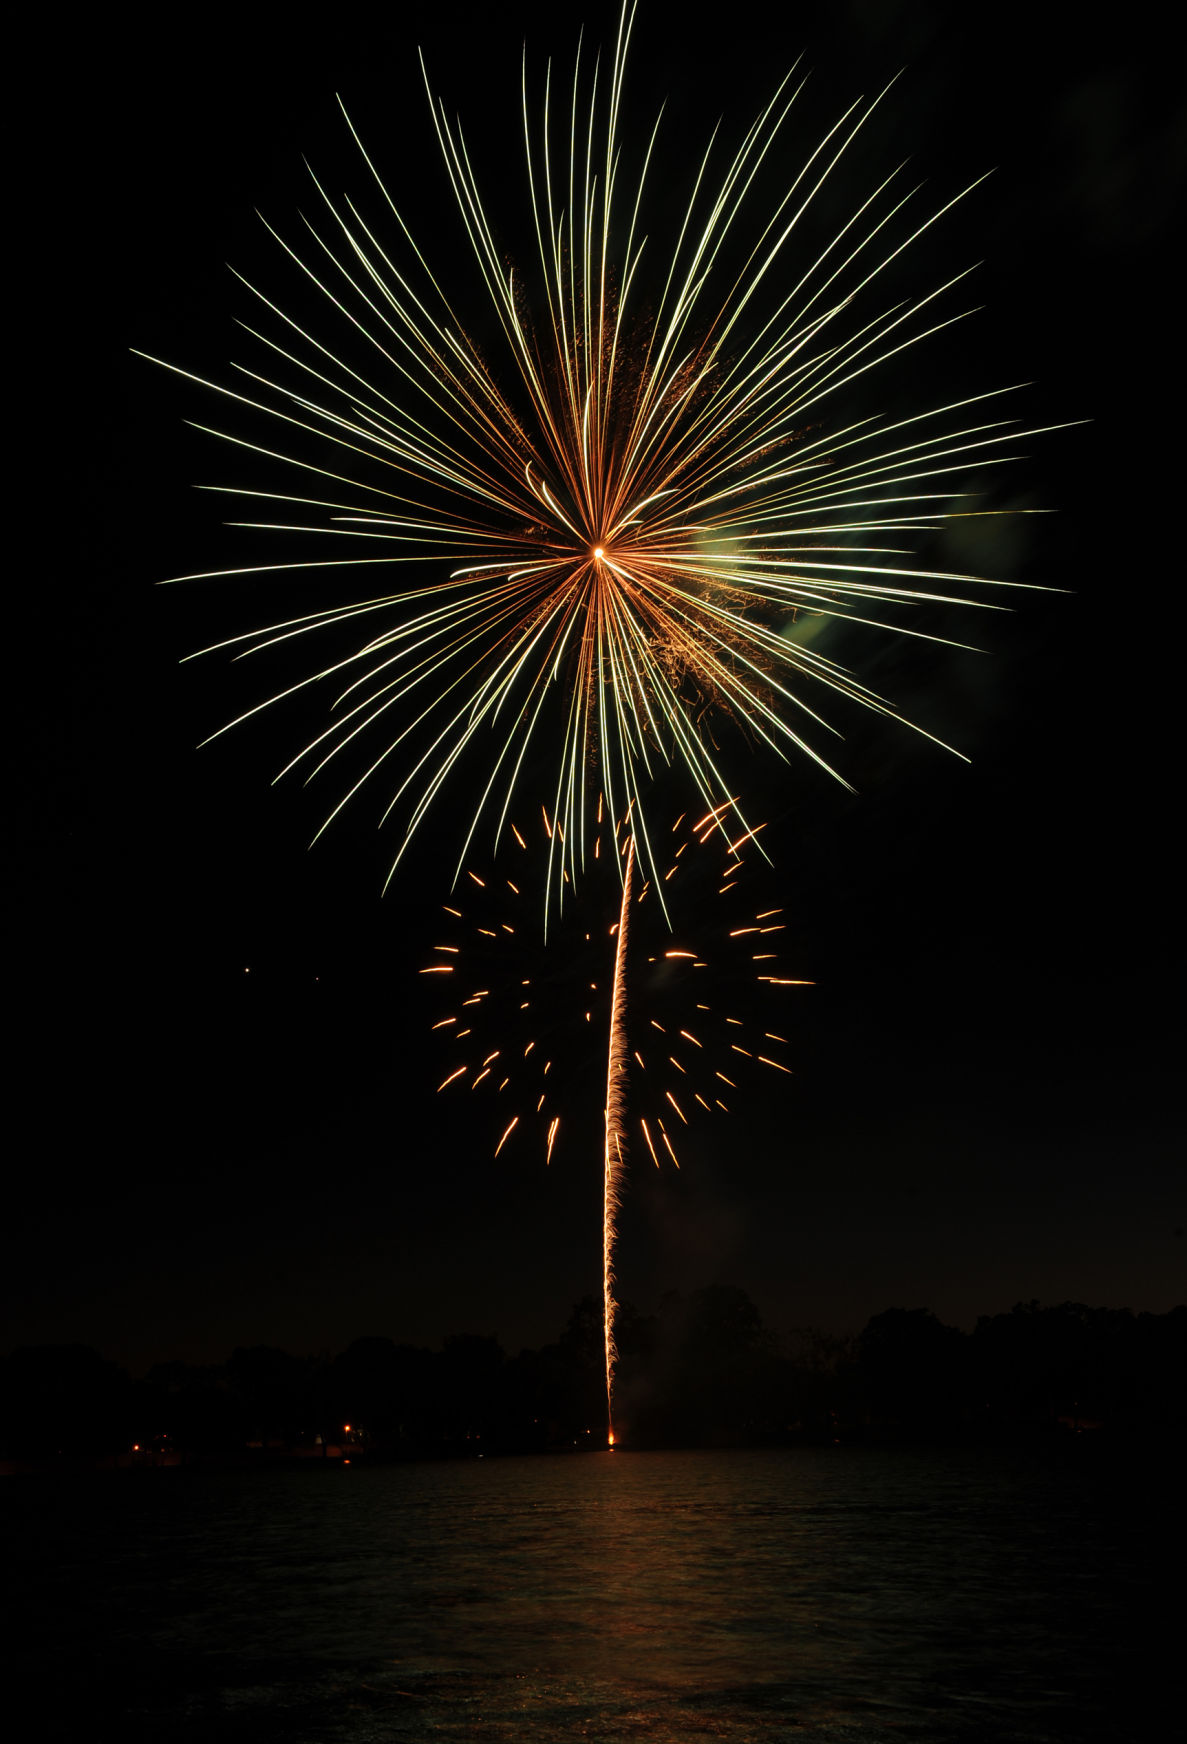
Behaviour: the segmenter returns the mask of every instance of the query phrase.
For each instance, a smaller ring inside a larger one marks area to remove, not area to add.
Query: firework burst
[[[773,208],[759,208],[754,184],[783,159],[786,127],[802,82],[789,74],[731,156],[709,140],[674,219],[648,240],[661,136],[658,120],[633,160],[621,115],[633,7],[626,6],[609,64],[580,56],[563,92],[549,71],[535,99],[524,67],[521,126],[532,226],[519,265],[504,255],[471,144],[429,91],[435,139],[497,334],[496,356],[478,342],[356,134],[361,160],[379,195],[381,222],[314,180],[319,209],[296,243],[272,233],[324,310],[325,337],[257,288],[259,361],[217,392],[273,422],[269,440],[213,432],[292,473],[293,492],[234,487],[230,494],[274,505],[249,526],[325,539],[325,554],[218,573],[375,573],[379,588],[217,645],[244,655],[289,648],[331,631],[351,642],[247,714],[316,686],[331,698],[328,722],[283,770],[338,777],[333,817],[367,784],[378,784],[401,832],[393,872],[446,780],[467,760],[480,778],[463,820],[462,867],[484,817],[498,843],[542,747],[555,832],[546,889],[564,893],[588,867],[590,797],[603,791],[614,816],[632,810],[640,874],[655,882],[664,872],[642,800],[652,777],[676,763],[713,810],[733,791],[709,721],[726,717],[780,757],[804,754],[831,769],[819,748],[830,692],[892,716],[892,706],[811,643],[803,619],[841,618],[918,635],[904,615],[977,579],[919,568],[904,540],[970,508],[954,494],[969,465],[1006,456],[1017,424],[987,414],[988,393],[896,422],[870,417],[826,431],[821,418],[842,389],[955,318],[936,309],[956,278],[909,302],[887,300],[888,268],[947,207],[911,219],[898,170],[867,191],[822,247],[801,241],[877,102],[854,104],[784,180]],[[721,825],[733,837],[744,823],[736,803]]]
[[[681,908],[697,912],[695,935],[672,931],[652,880],[625,874],[635,841],[628,827],[611,828],[603,807],[596,807],[590,829],[590,865],[580,906],[570,910],[544,942],[532,893],[556,826],[544,819],[533,832],[512,824],[507,845],[494,865],[467,869],[441,914],[440,931],[419,972],[431,994],[431,1026],[446,1053],[438,1093],[450,1099],[474,1093],[489,1107],[492,1153],[528,1144],[546,1163],[563,1149],[571,1127],[584,1132],[593,1118],[592,1087],[607,1077],[607,1037],[625,1033],[630,1043],[607,1081],[606,1106],[617,1138],[615,1157],[630,1151],[656,1165],[678,1165],[681,1137],[693,1124],[727,1115],[741,1080],[788,1071],[785,990],[808,985],[786,965],[787,914],[755,880],[762,862],[750,839],[724,844],[712,813],[695,820],[684,817],[655,836],[666,860],[660,882]],[[629,979],[622,932],[624,911],[629,916]],[[623,1023],[624,1001],[629,995],[630,1024]],[[622,1092],[630,1079],[630,1109]]]

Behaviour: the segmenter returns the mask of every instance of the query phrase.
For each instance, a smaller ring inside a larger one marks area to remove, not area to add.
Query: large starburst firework
[[[622,122],[623,80],[634,8],[625,7],[610,64],[577,58],[570,87],[559,96],[549,69],[538,109],[523,79],[523,142],[534,232],[518,266],[503,253],[473,149],[429,91],[437,145],[497,326],[496,347],[478,343],[357,136],[382,206],[382,224],[314,179],[321,205],[299,248],[273,233],[324,309],[325,337],[256,289],[265,319],[252,331],[269,358],[217,392],[270,417],[285,435],[276,445],[216,431],[308,482],[291,492],[233,488],[277,506],[254,524],[327,538],[327,554],[218,573],[377,571],[381,587],[217,645],[252,654],[331,630],[357,639],[248,713],[312,687],[331,687],[329,720],[283,771],[342,772],[330,821],[368,782],[379,782],[401,830],[393,871],[448,777],[471,755],[480,778],[467,803],[459,865],[484,817],[499,836],[540,744],[547,752],[548,807],[557,824],[549,888],[577,882],[584,856],[587,799],[603,791],[613,814],[632,808],[642,870],[660,873],[647,832],[646,787],[664,764],[681,764],[711,809],[734,791],[708,722],[723,715],[778,754],[814,757],[830,691],[890,715],[894,709],[802,634],[806,614],[904,629],[903,612],[976,579],[918,568],[901,540],[969,507],[954,497],[963,469],[1000,453],[1018,425],[985,415],[988,393],[893,422],[870,417],[827,430],[821,416],[841,389],[956,317],[932,312],[955,279],[907,302],[881,300],[890,265],[947,207],[909,223],[898,171],[870,190],[822,245],[802,246],[840,163],[878,102],[854,104],[787,178],[773,207],[758,208],[754,184],[777,164],[800,83],[790,74],[723,164],[710,139],[664,237],[644,235],[657,175],[658,120],[631,164]]]

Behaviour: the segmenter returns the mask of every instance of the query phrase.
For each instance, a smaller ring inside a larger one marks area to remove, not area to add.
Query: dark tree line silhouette
[[[972,1334],[946,1325],[926,1309],[890,1308],[872,1318],[857,1338],[836,1338],[810,1328],[781,1339],[769,1331],[744,1290],[715,1284],[684,1297],[670,1294],[650,1317],[624,1306],[619,1319],[616,1428],[634,1448],[775,1445],[804,1441],[971,1438],[1095,1431],[1124,1436],[1183,1435],[1187,1419],[1187,1306],[1158,1315],[1067,1303],[1043,1308],[1036,1301],[979,1320]],[[270,1347],[237,1348],[222,1366],[160,1363],[139,1382],[86,1346],[17,1348],[0,1365],[0,1458],[13,1466],[62,1462],[149,1464],[239,1460],[432,1457],[601,1447],[606,1440],[600,1304],[588,1297],[576,1305],[556,1343],[508,1357],[494,1337],[453,1335],[437,1353],[377,1336],[361,1337],[339,1354],[300,1358]]]

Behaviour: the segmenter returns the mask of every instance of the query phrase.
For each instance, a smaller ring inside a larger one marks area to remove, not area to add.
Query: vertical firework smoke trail
[[[628,840],[622,899],[617,932],[609,1038],[604,1133],[603,1245],[603,1294],[608,1443],[614,1446],[613,1409],[613,1382],[617,1353],[614,1335],[615,1313],[613,1255],[624,1162],[625,1102],[627,1075],[626,994],[625,977],[634,854],[634,835]]]

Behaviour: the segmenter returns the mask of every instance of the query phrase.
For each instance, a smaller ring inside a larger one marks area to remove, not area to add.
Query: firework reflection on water
[[[1115,1471],[1102,1489],[1104,1451],[1082,1442],[1040,1449],[813,1449],[508,1459],[295,1473],[219,1471],[140,1474],[184,1482],[105,1484],[55,1485],[13,1496],[12,1574],[23,1596],[20,1624],[53,1618],[19,1654],[46,1737],[68,1701],[87,1717],[79,1735],[166,1736],[176,1744],[423,1744],[422,1740],[682,1744],[704,1737],[734,1744],[1003,1744],[1007,1739],[1080,1744],[1163,1736],[1155,1717],[1172,1669],[1156,1662],[1141,1594],[1158,1592],[1171,1483],[1142,1449],[1142,1474]]]

